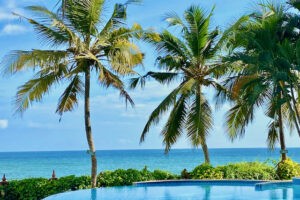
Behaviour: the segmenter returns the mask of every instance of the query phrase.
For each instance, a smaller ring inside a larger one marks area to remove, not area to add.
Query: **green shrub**
[[[134,182],[141,181],[145,178],[142,176],[142,172],[138,170],[132,169],[125,170],[121,169],[118,169],[114,171],[107,171],[101,172],[98,176],[98,182],[99,186],[113,186],[130,185]]]
[[[178,177],[179,176],[174,176],[176,175],[169,173],[171,172],[160,170],[154,170],[153,172],[153,176],[155,180],[164,180],[177,179]]]
[[[128,169],[126,170],[120,169],[113,171],[107,171],[101,172],[98,176],[98,182],[99,186],[106,186],[104,187],[111,186],[133,185],[131,184],[134,182],[144,181],[155,180],[161,180],[174,179],[178,177],[166,171],[159,170],[155,170],[152,172],[147,169],[147,167],[146,167],[140,171],[138,170],[132,169]]]
[[[227,164],[229,165],[221,166],[217,167],[216,170],[221,171],[224,179],[239,179],[258,180],[274,180],[276,176],[275,168],[271,166],[264,163],[258,162],[240,162],[242,163]]]
[[[223,177],[223,176],[222,172],[216,169],[212,166],[208,164],[202,164],[198,166],[190,173],[192,179],[222,179]]]
[[[148,170],[146,165],[141,171],[141,174],[143,178],[143,179],[139,181],[141,181],[154,180],[153,173]]]
[[[296,176],[300,176],[300,165],[297,163],[288,158],[287,160],[279,162],[277,166],[276,173],[279,179],[283,180],[287,180],[291,179]]]
[[[185,179],[189,178],[198,179],[260,179],[268,180],[278,179],[289,179],[295,176],[300,176],[300,165],[288,159],[284,162],[279,163],[276,169],[272,166],[265,163],[255,162],[245,162],[216,167],[206,164],[199,165],[190,173],[185,169],[181,172],[181,176],[175,175],[166,171],[159,170],[149,171],[146,167],[141,170],[129,169],[126,170],[122,169],[118,169],[114,171],[105,171],[100,173],[97,178],[98,182],[98,187],[103,186],[117,186],[130,185],[134,182],[142,181],[176,179],[180,177]],[[76,177],[74,176],[66,176],[53,181],[42,178],[35,178],[9,181],[9,185],[0,186],[0,199],[3,200],[24,200],[22,199],[38,200],[57,193],[73,190],[90,188],[91,177],[87,176]]]
[[[73,176],[66,176],[68,177],[63,177],[56,180],[50,180],[42,178],[34,178],[19,180],[9,181],[9,185],[1,186],[0,188],[1,194],[0,199],[7,200],[28,199],[32,200],[36,200],[41,199],[54,194],[64,192],[69,190],[84,189],[90,187],[90,177],[86,176],[77,177]]]
[[[85,189],[90,188],[91,178],[88,176],[74,177],[76,176],[67,176],[54,180],[50,180],[43,178],[32,178],[28,179],[18,180],[9,181],[9,184],[4,186],[0,186],[0,199],[7,200],[19,200],[26,199],[35,200],[42,199],[48,196],[59,193],[72,190]],[[178,177],[166,171],[158,170],[151,172],[146,167],[141,170],[129,169],[125,170],[121,169],[118,169],[114,171],[105,171],[100,173],[97,178],[98,182],[98,186],[115,186],[132,185],[133,182],[153,180],[160,180],[173,179]]]

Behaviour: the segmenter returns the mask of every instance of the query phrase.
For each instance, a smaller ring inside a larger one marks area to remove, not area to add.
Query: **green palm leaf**
[[[54,72],[46,75],[43,75],[37,78],[32,79],[28,81],[23,85],[19,87],[15,98],[16,106],[16,113],[20,113],[23,114],[25,110],[27,110],[30,105],[35,101],[37,102],[42,100],[42,97],[49,92],[52,85],[60,80],[60,75],[62,74],[58,74]],[[39,74],[36,75],[39,76]]]
[[[39,50],[35,49],[37,50],[27,51],[13,51],[5,57],[3,61],[1,63],[3,67],[3,73],[8,74],[16,73],[16,72],[37,67],[41,68],[45,68],[49,66],[59,66],[60,63],[65,63],[68,56],[68,54],[66,51],[54,50]]]
[[[196,94],[193,101],[189,112],[187,115],[186,127],[187,131],[187,136],[190,137],[193,146],[197,147],[198,146],[206,143],[206,139],[212,127],[212,111],[210,107],[208,102],[203,95],[204,94]]]
[[[187,97],[185,95],[181,95],[178,100],[175,104],[163,129],[161,133],[163,137],[163,142],[165,145],[165,151],[167,152],[169,151],[171,147],[183,133],[186,115],[187,115],[186,110]]]
[[[72,80],[63,93],[59,99],[56,112],[60,115],[63,116],[61,115],[65,112],[72,111],[77,104],[78,104],[78,95],[83,94],[84,89],[84,85],[80,79],[80,78],[77,74]]]
[[[176,100],[176,98],[180,89],[180,87],[179,87],[175,89],[157,106],[157,107],[151,114],[144,128],[140,138],[140,142],[143,142],[145,139],[146,135],[149,131],[151,126],[159,123],[161,116],[168,111],[169,108],[173,105]]]

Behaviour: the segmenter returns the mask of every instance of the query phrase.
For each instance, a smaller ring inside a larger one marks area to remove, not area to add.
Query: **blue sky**
[[[47,95],[41,103],[34,103],[30,109],[21,117],[13,114],[14,107],[13,100],[17,87],[32,76],[32,72],[23,72],[12,77],[0,77],[0,151],[33,151],[38,150],[42,151],[57,150],[87,150],[84,128],[82,100],[75,112],[65,114],[59,123],[59,116],[55,114],[55,108],[62,88],[55,88]],[[163,148],[162,140],[159,134],[163,123],[152,128],[144,144],[139,145],[139,137],[143,127],[150,113],[170,90],[175,87],[176,83],[166,86],[162,86],[151,80],[144,90],[139,89],[130,92],[136,104],[135,108],[126,108],[124,102],[115,90],[107,90],[101,87],[93,79],[91,104],[92,108],[92,122],[95,144],[97,149],[146,149]],[[216,6],[212,22],[223,29],[227,27],[242,14],[254,8],[253,0],[162,0],[155,4],[150,0],[144,0],[143,6],[133,6],[129,8],[128,25],[138,21],[145,28],[150,27],[160,30],[166,25],[161,21],[165,12],[174,11],[182,15],[185,8],[192,4],[198,4],[208,10],[214,5]],[[44,48],[28,24],[11,15],[11,11],[24,14],[23,6],[36,4],[37,0],[9,0],[0,2],[0,57],[3,58],[10,50],[27,50],[35,48]],[[208,140],[208,147],[213,148],[254,147],[266,147],[266,132],[268,121],[259,111],[253,124],[248,127],[244,138],[231,143],[225,134],[224,119],[224,112],[230,105],[225,105],[219,110],[214,112],[215,125]],[[149,45],[141,44],[141,48],[146,54],[144,69],[139,69],[139,72],[144,73],[148,70],[155,70],[154,63],[156,52]],[[300,138],[295,134],[290,137],[287,129],[287,147],[299,147]],[[183,136],[173,148],[190,148],[189,144]],[[53,8],[55,1],[51,0],[39,0],[38,4]],[[109,14],[115,0],[108,0],[105,8]],[[211,98],[213,94],[212,90],[205,93]]]

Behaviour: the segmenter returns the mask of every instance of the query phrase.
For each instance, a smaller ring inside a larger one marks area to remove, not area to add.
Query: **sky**
[[[11,77],[0,76],[0,151],[47,151],[70,150],[84,150],[88,148],[85,136],[82,98],[76,111],[65,114],[59,123],[59,117],[55,112],[58,99],[64,86],[51,89],[50,94],[45,96],[42,102],[34,103],[22,116],[14,114],[14,107],[13,100],[17,87],[33,76],[32,71],[18,73]],[[149,81],[144,89],[130,90],[129,92],[135,102],[135,108],[127,107],[116,90],[103,88],[93,79],[91,95],[91,111],[92,125],[96,149],[100,150],[117,149],[154,149],[163,148],[162,139],[160,133],[166,118],[159,124],[151,129],[144,143],[139,144],[140,134],[151,112],[159,103],[177,84],[176,82],[166,86],[161,85],[153,81]],[[196,4],[201,6],[209,12],[215,4],[214,14],[212,20],[212,27],[218,26],[223,30],[235,21],[240,16],[255,8],[254,0],[162,0],[155,4],[153,0],[144,0],[141,6],[130,6],[128,10],[128,26],[136,22],[147,28],[153,28],[158,31],[167,27],[162,20],[165,13],[174,11],[181,15],[186,8],[192,4]],[[56,1],[50,0],[0,0],[0,56],[2,60],[11,50],[25,50],[46,48],[36,36],[30,25],[11,14],[11,11],[27,15],[23,8],[29,5],[43,5],[52,10]],[[209,148],[243,148],[266,147],[266,143],[268,119],[259,110],[252,125],[249,125],[244,138],[231,142],[226,135],[226,128],[224,124],[225,111],[231,107],[228,103],[221,108],[214,111],[214,127],[207,141]],[[157,54],[153,48],[147,44],[139,43],[141,49],[146,55],[143,68],[136,69],[142,74],[152,70],[157,70],[154,65]],[[300,139],[295,132],[290,134],[287,129],[287,147],[300,147]],[[183,136],[172,148],[190,148],[190,144]],[[105,12],[110,13],[116,0],[108,0],[105,7]],[[213,106],[213,97],[214,93],[211,89],[205,91]]]

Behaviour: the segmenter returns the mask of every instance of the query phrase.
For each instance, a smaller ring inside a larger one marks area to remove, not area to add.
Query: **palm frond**
[[[126,99],[125,100],[126,106],[128,102],[132,105],[130,106],[134,106],[134,102],[130,96],[124,88],[124,84],[123,83],[119,78],[119,77],[111,72],[103,66],[100,66],[100,73],[98,79],[100,83],[107,87],[112,87],[120,91],[120,96]]]
[[[74,45],[81,41],[80,40],[77,36],[74,29],[68,25],[66,21],[55,13],[49,10],[45,7],[39,6],[29,6],[25,8],[30,11],[34,14],[37,15],[37,21],[40,21],[41,24],[50,28],[55,31],[60,33],[65,36],[68,40],[69,44],[73,44]]]
[[[181,87],[179,91],[182,94],[188,95],[189,94],[193,93],[193,92],[197,87],[198,85],[199,87],[199,82],[194,79],[195,78],[191,78],[187,80],[182,83],[181,82]]]
[[[187,23],[188,28],[188,32],[185,32],[184,35],[189,47],[193,53],[193,55],[199,58],[201,55],[201,49],[203,49],[207,43],[209,34],[209,28],[210,18],[212,15],[213,9],[210,14],[206,15],[205,11],[200,8],[200,7],[193,5],[192,4],[185,12],[184,16]]]
[[[148,34],[148,41],[152,43],[155,46],[158,53],[165,55],[177,56],[186,59],[190,58],[191,52],[187,48],[183,41],[171,34],[169,31],[165,30],[157,37],[155,34],[151,34],[151,39]]]
[[[207,136],[212,127],[212,111],[210,107],[208,102],[203,95],[204,94],[196,94],[193,100],[188,113],[186,123],[187,135],[191,142],[194,147],[197,147],[205,143]]]
[[[45,25],[33,19],[25,17],[21,15],[14,13],[16,15],[26,20],[31,24],[32,24],[35,31],[38,35],[39,39],[45,44],[52,46],[57,46],[68,43],[71,40],[65,32],[62,32],[50,26]]]
[[[108,37],[106,36],[110,34],[111,30],[112,31],[116,28],[120,28],[120,25],[122,25],[125,23],[124,21],[126,17],[126,10],[123,10],[126,8],[120,9],[123,7],[117,6],[120,4],[115,4],[113,12],[110,18],[103,27],[102,29],[97,36],[97,41],[96,41],[94,46],[98,46],[100,42],[103,37]]]
[[[102,84],[107,87],[114,86],[112,87],[119,88],[123,88],[123,83],[118,77],[118,76],[111,72],[103,66],[100,66],[100,71],[98,79],[100,82]]]
[[[167,55],[165,56],[161,56],[157,57],[156,62],[159,68],[164,69],[168,71],[172,71],[174,70],[178,71],[182,69],[184,66],[187,67],[190,65],[189,60],[185,60],[185,58],[180,56],[177,56]]]
[[[70,25],[76,30],[83,35],[97,35],[97,26],[98,26],[100,22],[100,18],[104,4],[105,0],[80,0],[76,1],[70,0],[65,0],[65,7],[64,11],[65,13],[65,17],[70,21]]]
[[[232,141],[237,138],[240,137],[240,138],[244,136],[246,126],[253,120],[254,116],[254,109],[252,105],[252,107],[242,103],[239,103],[235,105],[227,112],[226,116],[227,132],[229,137]]]
[[[78,103],[78,95],[80,95],[83,93],[84,89],[84,85],[79,76],[77,74],[72,80],[59,99],[56,112],[57,113],[62,116],[64,112],[72,111]]]
[[[169,27],[174,26],[179,26],[183,31],[188,29],[187,28],[185,24],[185,23],[176,12],[171,12],[167,13],[164,17],[164,21],[166,21],[167,22]]]
[[[276,144],[279,140],[278,127],[278,122],[274,121],[273,121],[269,124],[268,129],[268,133],[267,144],[269,148],[270,149],[274,150]]]
[[[132,68],[142,63],[143,58],[143,54],[140,51],[138,47],[134,44],[126,40],[119,40],[114,42],[113,46],[110,46],[109,49],[108,55],[109,63],[112,69],[119,74],[123,75],[134,74],[135,74],[135,72]]]
[[[45,75],[41,75],[39,72],[36,76],[38,77],[32,79],[28,81],[23,85],[19,87],[16,95],[15,100],[16,108],[15,113],[18,113],[23,114],[25,110],[27,110],[32,103],[41,101],[43,96],[49,92],[52,85],[60,81],[60,78],[61,74],[59,73],[53,72]]]
[[[157,106],[151,114],[144,128],[140,138],[140,142],[143,142],[145,139],[146,135],[149,131],[151,126],[159,123],[159,121],[162,115],[167,112],[169,108],[173,105],[176,100],[177,95],[179,90],[180,90],[180,86],[176,88]]]
[[[155,72],[149,71],[148,73],[144,75],[137,78],[132,78],[130,81],[130,88],[132,89],[136,88],[139,83],[141,84],[139,85],[143,88],[145,84],[147,78],[153,78],[157,81],[162,84],[168,84],[173,81],[177,78],[179,74],[178,73],[166,72]]]
[[[168,152],[172,146],[182,134],[184,129],[185,120],[187,113],[186,105],[187,101],[187,96],[182,94],[175,104],[163,129],[161,133],[163,137],[163,142],[165,145],[165,152]]]
[[[5,57],[1,63],[4,66],[2,72],[5,74],[11,74],[15,73],[19,71],[25,70],[29,68],[37,68],[35,67],[44,68],[49,66],[59,66],[60,63],[66,63],[67,61],[68,54],[66,51],[54,50],[39,50],[35,49],[37,50],[27,51],[13,51]]]

